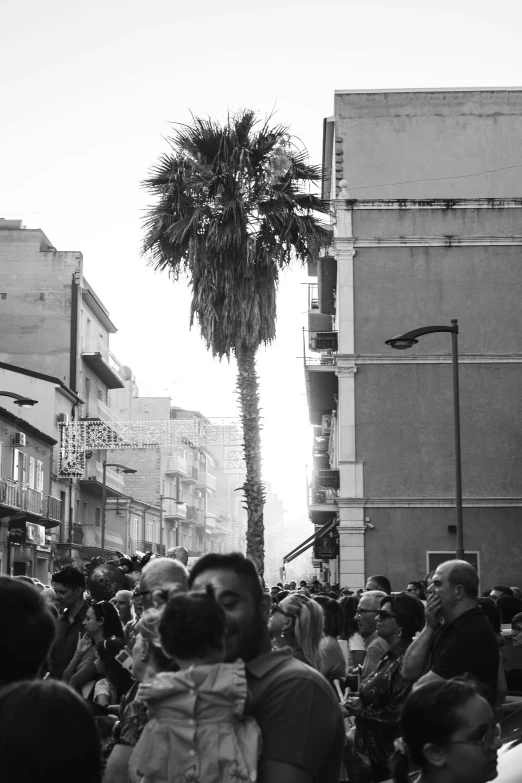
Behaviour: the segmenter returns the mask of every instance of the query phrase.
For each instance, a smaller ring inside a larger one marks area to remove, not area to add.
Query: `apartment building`
[[[311,268],[305,374],[313,441],[314,466],[310,489],[309,514],[318,534],[338,537],[339,555],[336,561],[341,585],[359,589],[371,573],[386,573],[397,591],[456,553],[455,471],[451,351],[449,334],[426,335],[409,351],[393,351],[384,341],[407,330],[458,321],[465,556],[477,566],[485,588],[493,582],[517,584],[520,573],[520,554],[517,547],[522,521],[522,482],[518,468],[522,454],[522,332],[520,247],[522,243],[522,173],[518,157],[522,123],[522,89],[511,88],[454,90],[336,91],[334,115],[324,121],[324,195],[334,200],[335,213],[331,244]]]
[[[0,352],[0,362],[54,378],[73,395],[73,404],[68,412],[55,408],[51,432],[55,431],[56,425],[83,419],[110,422],[114,418],[108,406],[109,389],[123,388],[126,371],[110,351],[109,338],[116,330],[107,310],[85,278],[81,252],[57,251],[41,229],[26,229],[19,220],[0,219],[0,328],[4,336]],[[55,465],[52,475],[51,494],[62,502],[62,517],[56,549],[56,565],[66,562],[81,562],[100,552],[101,543],[103,451],[88,454],[84,476],[79,479],[60,478]],[[108,498],[122,497],[126,494],[122,471],[106,468],[106,493]],[[120,532],[107,529],[105,536],[108,552],[123,548],[124,538]]]

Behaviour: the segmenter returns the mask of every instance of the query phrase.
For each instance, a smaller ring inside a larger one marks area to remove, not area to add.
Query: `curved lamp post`
[[[108,463],[103,459],[102,468],[103,468],[102,475],[102,515],[101,538],[101,556],[104,557],[105,541],[106,513],[106,471],[107,467],[115,467],[123,473],[126,474],[134,474],[138,471],[136,470],[117,463]]]
[[[0,391],[0,396],[4,396],[9,397],[14,399],[14,403],[21,407],[31,407],[38,403],[38,401],[23,396],[18,394],[6,391]]]
[[[457,319],[452,319],[451,326],[428,326],[413,330],[385,341],[386,344],[397,350],[406,350],[418,343],[418,337],[428,334],[443,332],[451,332],[452,345],[453,390],[454,410],[455,465],[456,491],[457,535],[456,558],[464,559],[463,519],[462,510],[461,450],[460,435],[460,414],[459,391],[458,362],[458,335],[459,331]]]

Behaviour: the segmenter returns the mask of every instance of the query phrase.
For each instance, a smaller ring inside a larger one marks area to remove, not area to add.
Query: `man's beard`
[[[259,656],[263,651],[268,638],[268,631],[267,626],[263,619],[260,615],[257,614],[246,630],[237,635],[238,648],[227,655],[225,660],[230,662],[239,657],[247,662]]]

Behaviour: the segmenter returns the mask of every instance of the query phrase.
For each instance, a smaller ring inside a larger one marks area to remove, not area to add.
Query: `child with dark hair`
[[[119,705],[121,698],[131,688],[133,681],[128,671],[116,660],[116,656],[123,650],[125,646],[123,641],[115,636],[99,642],[96,646],[96,653],[95,666],[98,673],[101,677],[95,684],[93,699],[94,703],[107,707]]]
[[[196,780],[200,783],[219,783],[224,780],[255,780],[261,740],[260,731],[255,719],[243,715],[247,692],[244,661],[225,663],[225,615],[211,591],[202,592],[180,593],[171,598],[165,606],[160,624],[160,635],[164,652],[180,667],[178,672],[162,672],[139,687],[138,698],[147,703],[151,716],[130,759],[130,779],[132,783],[145,779],[149,783],[169,783],[169,770],[175,770],[177,780]]]

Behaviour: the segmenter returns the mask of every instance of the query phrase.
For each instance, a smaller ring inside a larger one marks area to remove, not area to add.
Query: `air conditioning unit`
[[[67,425],[69,422],[69,417],[67,413],[59,413],[57,416],[57,423],[59,424],[63,424]]]
[[[12,438],[12,445],[19,446],[26,446],[26,436],[24,433],[20,432],[16,432]]]

